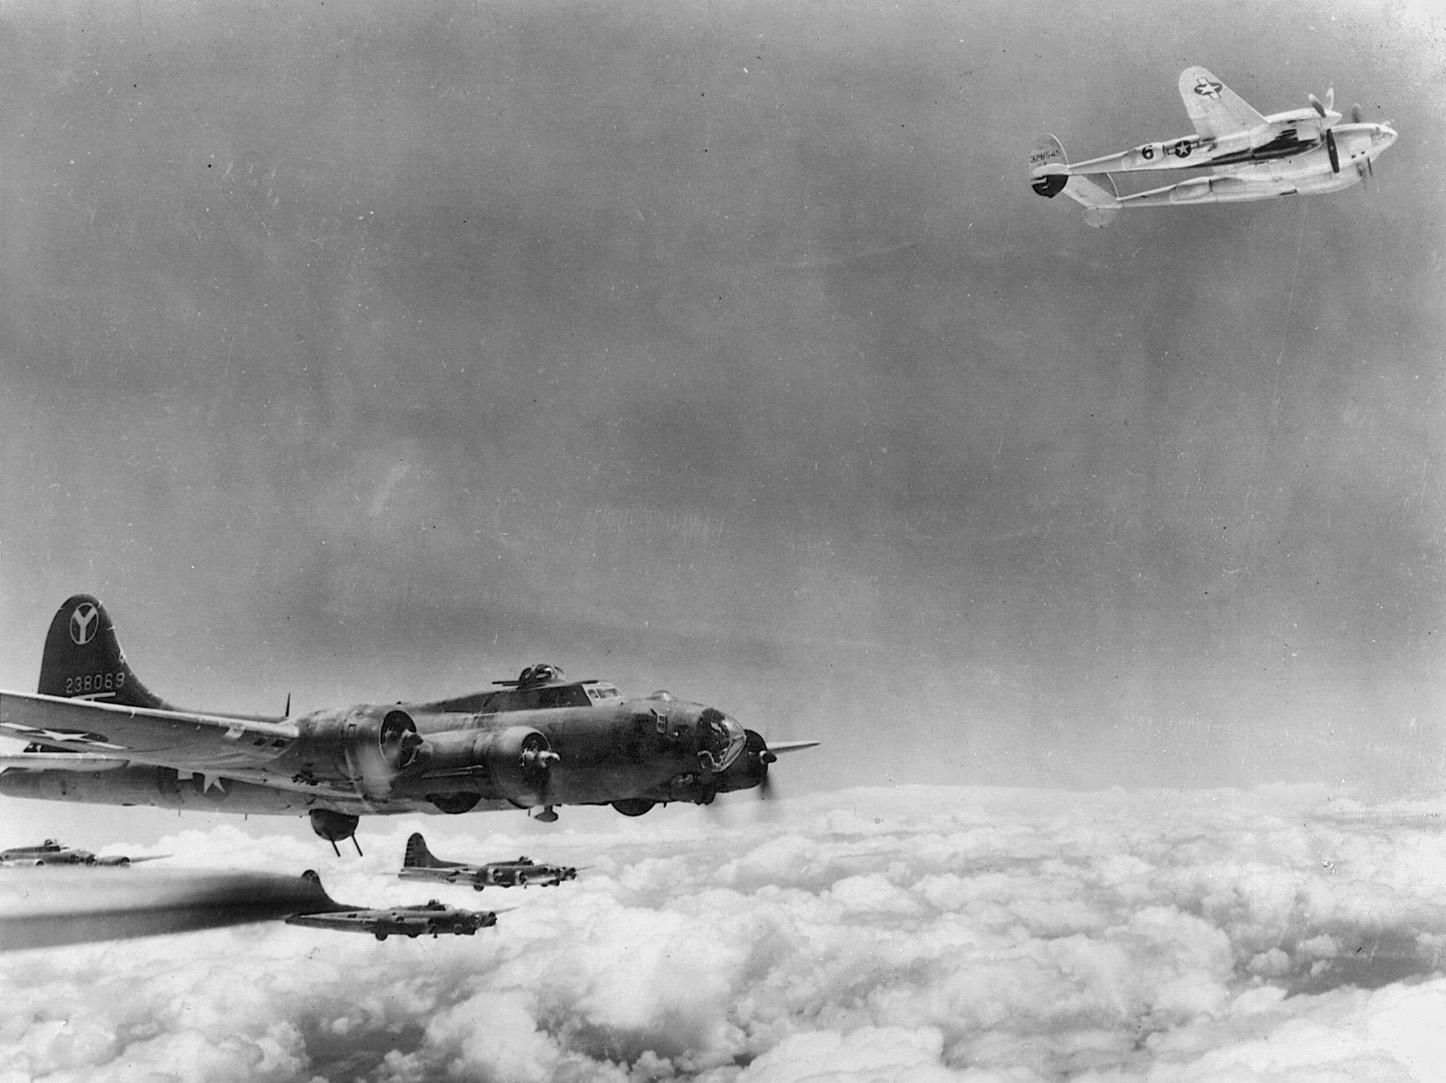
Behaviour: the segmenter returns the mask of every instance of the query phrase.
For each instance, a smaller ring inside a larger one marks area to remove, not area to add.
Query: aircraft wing
[[[390,920],[390,916],[387,911],[367,910],[352,910],[350,911],[326,911],[315,913],[297,913],[285,917],[286,924],[313,928],[355,930],[365,932],[373,931],[376,927]]]
[[[1203,66],[1193,66],[1185,69],[1179,77],[1179,90],[1187,112],[1200,137],[1215,139],[1253,130],[1266,124],[1265,118],[1227,87]]]
[[[294,724],[247,720],[189,712],[124,706],[93,701],[26,693],[0,692],[0,735],[105,758],[200,771],[215,771],[259,766],[282,754],[300,736]],[[5,766],[39,766],[31,754],[5,757]],[[47,755],[46,767],[67,766]],[[115,764],[96,764],[96,770]]]
[[[455,883],[472,880],[476,878],[480,871],[479,869],[460,866],[438,867],[423,867],[411,866],[402,868],[398,874],[399,878]]]
[[[23,752],[15,754],[0,754],[0,769],[14,767],[32,770],[40,769],[90,773],[121,768],[130,765],[127,758],[86,753],[41,752]]]

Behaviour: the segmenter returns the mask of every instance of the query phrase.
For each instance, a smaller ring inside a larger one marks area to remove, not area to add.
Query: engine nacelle
[[[364,795],[383,796],[389,793],[395,780],[418,764],[424,743],[411,717],[404,710],[368,707],[344,713],[320,723],[306,741],[312,771],[340,775],[351,780]]]
[[[1179,183],[1170,193],[1170,202],[1175,203],[1185,203],[1204,200],[1211,194],[1215,178],[1202,177]]]
[[[491,796],[508,800],[521,807],[530,807],[545,803],[550,768],[559,758],[542,732],[532,727],[515,726],[500,730],[471,729],[432,734],[424,743],[420,756],[429,783],[451,776],[461,780],[469,780]]]

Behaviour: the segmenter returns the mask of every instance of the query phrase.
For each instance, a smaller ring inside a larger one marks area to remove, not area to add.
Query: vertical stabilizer
[[[1057,138],[1050,134],[1044,134],[1038,141],[1030,153],[1030,165],[1031,187],[1037,193],[1047,198],[1052,198],[1064,190],[1069,177],[1067,160],[1063,147]]]
[[[130,668],[121,649],[112,620],[99,600],[90,595],[78,594],[65,601],[53,617],[44,647],[38,689],[39,694],[70,698],[81,698],[126,706],[163,709],[175,709],[145,688]]]
[[[421,833],[413,833],[408,840],[404,856],[403,868],[430,868],[441,867],[441,863],[430,852]]]

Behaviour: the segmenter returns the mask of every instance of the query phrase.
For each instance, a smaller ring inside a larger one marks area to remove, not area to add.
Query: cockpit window
[[[744,747],[746,740],[745,732],[738,722],[717,709],[707,708],[699,717],[695,731],[695,741],[700,767],[717,771],[725,770],[737,757]]]
[[[593,682],[585,685],[589,699],[594,703],[623,699],[622,694],[618,688],[610,683],[604,682]]]

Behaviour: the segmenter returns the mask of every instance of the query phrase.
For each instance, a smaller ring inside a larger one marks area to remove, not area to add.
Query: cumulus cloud
[[[345,1080],[705,1080],[711,1083],[793,1083],[856,1080],[989,1083],[1233,1083],[1428,1080],[1446,1049],[1446,978],[1439,967],[1446,936],[1446,850],[1437,809],[1357,806],[1315,789],[1128,794],[906,787],[847,791],[781,803],[776,820],[668,808],[636,822],[573,814],[549,834],[504,834],[516,821],[493,816],[486,842],[459,833],[479,820],[427,823],[435,851],[451,857],[535,856],[594,866],[561,888],[485,892],[400,882],[393,875],[409,824],[370,824],[366,858],[339,859],[297,840],[248,833],[251,825],[182,832],[155,845],[181,863],[319,869],[334,897],[377,905],[439,896],[462,907],[517,906],[474,939],[386,941],[271,925],[15,954],[0,960],[9,999],[0,1027],[0,1080],[152,1079]]]

